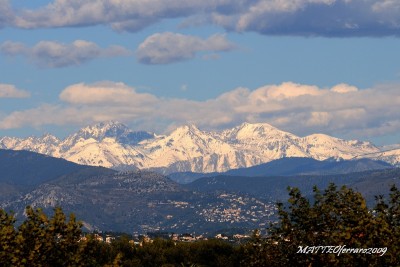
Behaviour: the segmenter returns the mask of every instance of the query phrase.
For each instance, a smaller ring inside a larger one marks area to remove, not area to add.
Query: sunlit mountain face
[[[181,172],[187,171],[207,173],[212,172],[222,172],[234,169],[254,166],[281,158],[294,157],[301,157],[319,160],[333,159],[334,160],[362,158],[378,159],[395,165],[400,163],[400,149],[396,148],[390,150],[379,148],[371,143],[357,140],[344,140],[322,134],[317,134],[301,137],[280,130],[268,124],[262,123],[255,124],[245,123],[233,128],[217,132],[210,132],[201,130],[194,125],[185,125],[177,128],[167,135],[158,135],[144,131],[133,131],[119,122],[111,121],[85,127],[61,140],[49,134],[39,137],[20,138],[4,137],[0,138],[0,148],[19,150],[27,150],[65,159],[77,163],[81,164],[119,169],[134,168],[144,169],[157,168],[164,173]]]

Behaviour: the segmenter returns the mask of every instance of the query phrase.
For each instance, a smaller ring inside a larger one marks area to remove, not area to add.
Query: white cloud
[[[56,0],[47,5],[35,10],[19,10],[14,21],[15,26],[25,28],[54,27],[80,27],[106,24],[119,31],[138,31],[152,24],[160,22],[165,19],[178,18],[185,18],[192,22],[194,18],[203,23],[219,25],[229,30],[240,31],[253,31],[269,35],[333,36],[399,36],[400,22],[399,12],[400,6],[399,1],[395,0],[258,0],[205,0],[201,1],[193,0],[180,1],[176,0],[140,0],[130,1],[108,0],[69,0]],[[2,13],[9,13],[6,7]]]
[[[400,19],[397,11],[399,6],[398,1],[386,0],[386,4],[379,0],[356,1],[342,0],[278,0],[264,1],[260,0],[247,3],[247,8],[242,9],[236,13],[226,14],[219,12],[214,12],[211,17],[213,22],[228,29],[241,32],[252,31],[268,35],[287,35],[310,36],[344,37],[349,36],[399,36],[400,24]]]
[[[400,2],[396,0],[382,0],[375,2],[372,6],[372,10],[376,12],[387,11],[399,11],[400,9]]]
[[[87,105],[110,105],[114,104],[119,105],[135,105],[136,103],[140,103],[140,105],[149,105],[155,103],[157,99],[156,97],[149,94],[137,93],[134,89],[129,87],[122,83],[101,82],[90,85],[83,84],[83,83],[72,85],[63,90],[60,95],[60,99],[70,104]]]
[[[270,99],[282,99],[291,98],[308,95],[311,96],[316,96],[322,93],[320,91],[317,86],[312,86],[296,84],[295,83],[287,82],[277,86],[268,86],[263,89],[259,89],[254,92],[256,92],[260,94],[260,92],[266,92],[267,94],[266,96]],[[259,96],[255,96],[256,99]]]
[[[159,132],[171,126],[192,122],[205,129],[218,129],[234,126],[245,121],[252,122],[266,122],[286,130],[302,135],[318,132],[335,135],[339,134],[359,138],[394,133],[400,131],[400,119],[398,115],[398,108],[400,104],[399,85],[393,84],[367,89],[358,89],[350,85],[340,84],[331,88],[320,88],[316,86],[298,84],[289,82],[278,85],[268,85],[252,90],[245,88],[238,88],[206,101],[197,101],[175,98],[160,98],[150,94],[138,92],[133,88],[121,83],[103,82],[94,84],[76,84],[65,88],[61,94],[62,105],[43,105],[34,109],[18,111],[9,114],[0,121],[0,129],[16,128],[28,126],[38,126],[47,124],[62,125],[74,124],[79,125],[84,125],[89,123],[112,119],[135,124],[136,128]]]
[[[25,98],[30,96],[30,93],[24,90],[21,90],[17,88],[13,85],[9,84],[0,84],[0,98]]]
[[[338,93],[344,93],[357,92],[358,90],[359,89],[354,86],[350,86],[346,84],[339,84],[331,88],[331,91]]]
[[[66,44],[52,41],[41,41],[31,48],[21,43],[9,41],[4,42],[0,47],[0,51],[4,54],[10,56],[17,56],[19,55],[27,57],[33,62],[41,67],[54,68],[66,67],[73,65],[80,65],[95,58],[106,57],[113,57],[129,55],[130,51],[120,46],[111,46],[107,48],[101,48],[94,43],[82,40],[77,40],[70,44]]]
[[[29,50],[24,44],[15,42],[7,41],[0,45],[0,52],[1,52],[6,55],[11,56],[15,56],[29,53]]]
[[[108,0],[93,0],[89,1],[79,0],[72,0],[68,1],[62,0],[56,0],[40,9],[36,10],[22,10],[16,22],[18,26],[27,28],[48,27],[79,26],[88,26],[102,24],[106,23],[119,30],[136,31],[150,24],[165,18],[171,18],[182,17],[199,12],[210,11],[224,3],[230,1],[224,0],[207,0],[203,1],[191,0],[184,1],[176,0],[142,0],[130,1]]]
[[[328,125],[330,121],[332,118],[330,114],[330,113],[323,111],[322,112],[318,111],[314,111],[310,113],[310,117],[309,118],[306,122],[307,126],[315,126]]]
[[[136,55],[139,61],[140,62],[146,64],[165,64],[194,58],[197,52],[206,51],[210,51],[214,52],[221,51],[228,51],[233,49],[236,47],[226,39],[225,35],[217,34],[211,36],[207,39],[202,39],[198,37],[194,36],[180,34],[176,33],[166,32],[164,33],[157,33],[150,36],[141,43],[136,51]]]

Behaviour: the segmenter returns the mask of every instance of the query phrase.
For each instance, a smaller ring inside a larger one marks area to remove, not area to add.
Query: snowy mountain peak
[[[209,172],[219,172],[237,168],[248,167],[285,157],[307,157],[322,160],[330,158],[339,159],[351,159],[357,157],[366,157],[377,158],[397,165],[400,161],[400,149],[385,153],[380,149],[368,142],[338,139],[324,134],[315,134],[304,137],[299,137],[288,132],[282,131],[266,123],[245,123],[234,128],[218,132],[211,132],[200,130],[197,126],[190,124],[179,127],[168,135],[160,136],[144,131],[132,131],[124,124],[114,121],[110,121],[85,127],[62,141],[51,135],[46,135],[39,138],[30,137],[25,139],[5,137],[0,138],[0,148],[20,150],[28,150],[66,159],[77,163],[109,167],[134,166],[141,169],[152,168],[165,168],[166,173],[180,171]]]
[[[120,136],[125,135],[132,131],[125,125],[116,121],[109,121],[107,122],[103,122],[85,127],[78,131],[77,135],[85,139],[93,138],[100,141],[101,140],[107,137],[113,137],[117,138]]]
[[[178,136],[193,135],[197,135],[201,133],[203,133],[193,124],[188,124],[179,127],[173,131],[170,135],[173,136]]]
[[[277,128],[267,123],[251,123],[245,122],[243,123],[237,127],[235,128],[245,129],[249,129],[260,128],[269,129],[278,130]]]
[[[266,134],[272,132],[272,133],[279,132],[283,132],[281,131],[269,124],[265,123],[255,123],[251,124],[249,123],[245,123],[240,126],[239,125],[240,132],[244,132],[260,134]]]
[[[266,123],[244,123],[230,130],[225,131],[223,134],[229,139],[245,140],[250,139],[254,140],[255,139],[268,139],[272,138],[274,139],[284,137],[284,136],[289,137],[297,137],[289,133],[282,131],[271,125]]]
[[[339,140],[339,139],[325,134],[317,133],[316,134],[312,134],[305,137],[303,137],[309,141],[326,141]]]
[[[60,141],[61,140],[56,137],[48,133],[47,133],[43,135],[39,140],[48,144],[58,144]]]
[[[75,134],[71,135],[66,139],[64,143],[69,146],[76,142],[80,140],[87,140],[92,138],[98,142],[102,141],[106,138],[110,138],[114,139],[118,142],[124,144],[136,144],[142,141],[147,139],[151,139],[155,137],[155,134],[143,131],[139,131],[135,132],[130,130],[127,126],[119,122],[115,121],[109,121],[88,126],[81,129]]]

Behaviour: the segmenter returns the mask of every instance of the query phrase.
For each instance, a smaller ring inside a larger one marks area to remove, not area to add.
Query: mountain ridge
[[[385,152],[370,142],[340,139],[323,134],[313,134],[303,137],[286,132],[266,123],[244,123],[233,128],[217,132],[203,131],[193,124],[181,126],[166,135],[157,135],[153,133],[142,131],[132,131],[124,124],[114,121],[109,121],[96,124],[85,127],[62,140],[49,134],[39,137],[18,138],[8,137],[0,137],[0,149],[27,150],[61,158],[81,164],[118,169],[152,169],[156,168],[160,169],[166,174],[176,172],[224,172],[229,170],[254,166],[274,160],[287,157],[303,157],[324,160],[330,158],[337,159],[368,158],[382,160],[397,166],[400,162],[400,149]]]
[[[261,177],[259,176],[281,176],[304,175],[325,175],[344,174],[356,172],[362,172],[376,170],[381,170],[394,168],[394,166],[388,163],[382,161],[367,159],[367,158],[347,160],[340,160],[340,161],[329,159],[323,161],[319,161],[311,158],[304,158],[292,157],[290,158],[283,158],[245,168],[232,169],[222,173],[200,173],[184,172],[168,174],[168,177],[177,182],[183,184],[191,183],[198,179],[205,177],[226,176]]]
[[[28,191],[37,186],[66,175],[74,175],[78,177],[84,177],[88,175],[102,174],[116,172],[116,171],[100,167],[80,165],[66,160],[28,151],[17,151],[0,149],[0,200],[7,198],[10,196],[16,196]]]

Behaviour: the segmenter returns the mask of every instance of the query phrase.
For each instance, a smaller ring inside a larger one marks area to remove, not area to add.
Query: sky
[[[236,126],[244,122],[255,123],[268,123],[282,130],[303,136],[314,133],[322,133],[345,139],[367,140],[379,145],[400,143],[400,0],[227,0],[58,0],[52,1],[0,0],[0,136],[39,136],[50,133],[62,138],[86,125],[109,120],[120,121],[134,130],[145,130],[163,134],[178,126],[191,123],[204,130],[220,130]]]

